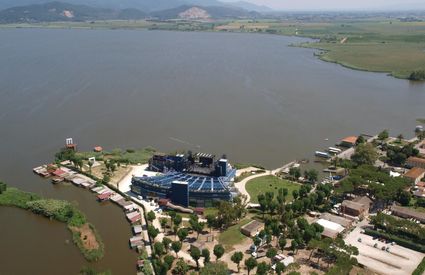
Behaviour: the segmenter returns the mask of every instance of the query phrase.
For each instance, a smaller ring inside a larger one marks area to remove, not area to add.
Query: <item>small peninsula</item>
[[[35,194],[22,191],[16,188],[9,187],[4,183],[0,182],[0,206],[6,206],[15,207],[30,211],[36,214],[44,216],[67,224],[67,228],[71,231],[74,242],[80,250],[86,260],[90,262],[96,261],[102,258],[104,254],[104,246],[100,237],[94,226],[87,221],[86,218],[82,212],[69,202],[63,200],[45,199]]]

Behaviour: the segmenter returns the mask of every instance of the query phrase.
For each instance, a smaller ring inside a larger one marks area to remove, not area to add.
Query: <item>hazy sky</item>
[[[410,8],[414,10],[416,5],[412,5],[412,3],[418,3],[423,7],[422,3],[425,3],[425,0],[245,0],[245,1],[268,6],[275,9],[284,10],[343,10],[354,9],[358,10],[375,9],[385,9],[406,8],[406,6],[410,6]],[[229,2],[234,2],[237,0],[223,0]]]

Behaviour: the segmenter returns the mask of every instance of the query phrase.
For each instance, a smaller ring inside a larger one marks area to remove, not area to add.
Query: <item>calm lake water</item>
[[[199,33],[110,30],[67,30],[18,29],[0,31],[0,178],[11,185],[49,197],[76,201],[92,223],[96,225],[105,242],[106,252],[104,259],[93,266],[102,270],[109,269],[115,274],[134,274],[136,254],[129,249],[127,243],[132,232],[120,209],[110,204],[100,205],[89,192],[70,186],[54,186],[32,174],[32,168],[49,161],[67,137],[73,137],[81,149],[90,149],[96,144],[108,149],[152,146],[164,151],[183,149],[199,150],[219,154],[226,153],[232,161],[258,163],[270,167],[276,167],[290,160],[311,157],[314,150],[333,145],[343,136],[364,133],[372,133],[387,128],[395,135],[401,133],[411,137],[418,118],[425,117],[425,86],[395,79],[382,74],[355,71],[317,60],[313,55],[313,50],[287,46],[306,40],[281,36],[216,33]],[[76,274],[86,263],[75,246],[66,242],[72,238],[64,225],[16,209],[0,208],[0,274]]]

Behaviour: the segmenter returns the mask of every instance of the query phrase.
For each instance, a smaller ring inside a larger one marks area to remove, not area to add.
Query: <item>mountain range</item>
[[[264,12],[272,10],[265,6],[256,5],[245,1],[229,2],[224,3],[218,0],[66,0],[67,4],[78,5],[84,5],[97,8],[116,9],[137,9],[147,13],[157,11],[176,8],[184,5],[199,6],[210,6],[231,7],[242,8],[251,11]],[[46,0],[0,0],[0,10],[15,7],[39,4],[45,4],[52,1]]]
[[[30,5],[10,8],[0,11],[0,23],[25,23],[46,22],[69,21],[84,21],[107,20],[116,20],[120,19],[129,20],[145,19],[146,18],[163,20],[172,19],[187,19],[185,20],[199,19],[203,20],[208,19],[241,18],[257,18],[261,16],[259,12],[245,10],[241,8],[224,6],[206,6],[184,5],[169,9],[158,11],[146,12],[133,8],[118,9],[94,7],[58,2],[51,2],[47,3]]]

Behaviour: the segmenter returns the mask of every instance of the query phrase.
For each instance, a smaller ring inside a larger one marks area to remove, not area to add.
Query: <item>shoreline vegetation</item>
[[[99,234],[93,225],[89,223],[83,213],[70,203],[64,200],[44,199],[36,194],[22,191],[16,188],[8,187],[5,184],[0,193],[0,206],[15,207],[30,211],[35,214],[43,216],[50,219],[53,219],[66,224],[72,235],[74,244],[78,247],[86,260],[90,262],[94,262],[100,260],[104,255],[104,245]]]
[[[0,25],[0,28],[42,28],[65,29],[132,29],[184,31],[223,32],[250,33],[259,33],[292,36],[314,39],[315,41],[301,43],[294,46],[314,49],[318,50],[315,54],[320,60],[337,64],[350,69],[371,72],[386,73],[396,78],[418,81],[425,80],[425,22],[403,22],[395,18],[374,18],[360,19],[325,21],[318,22],[308,21],[303,22],[262,19],[256,20],[226,20],[211,22],[183,21],[116,20],[103,20],[88,22],[63,22],[6,24]]]

